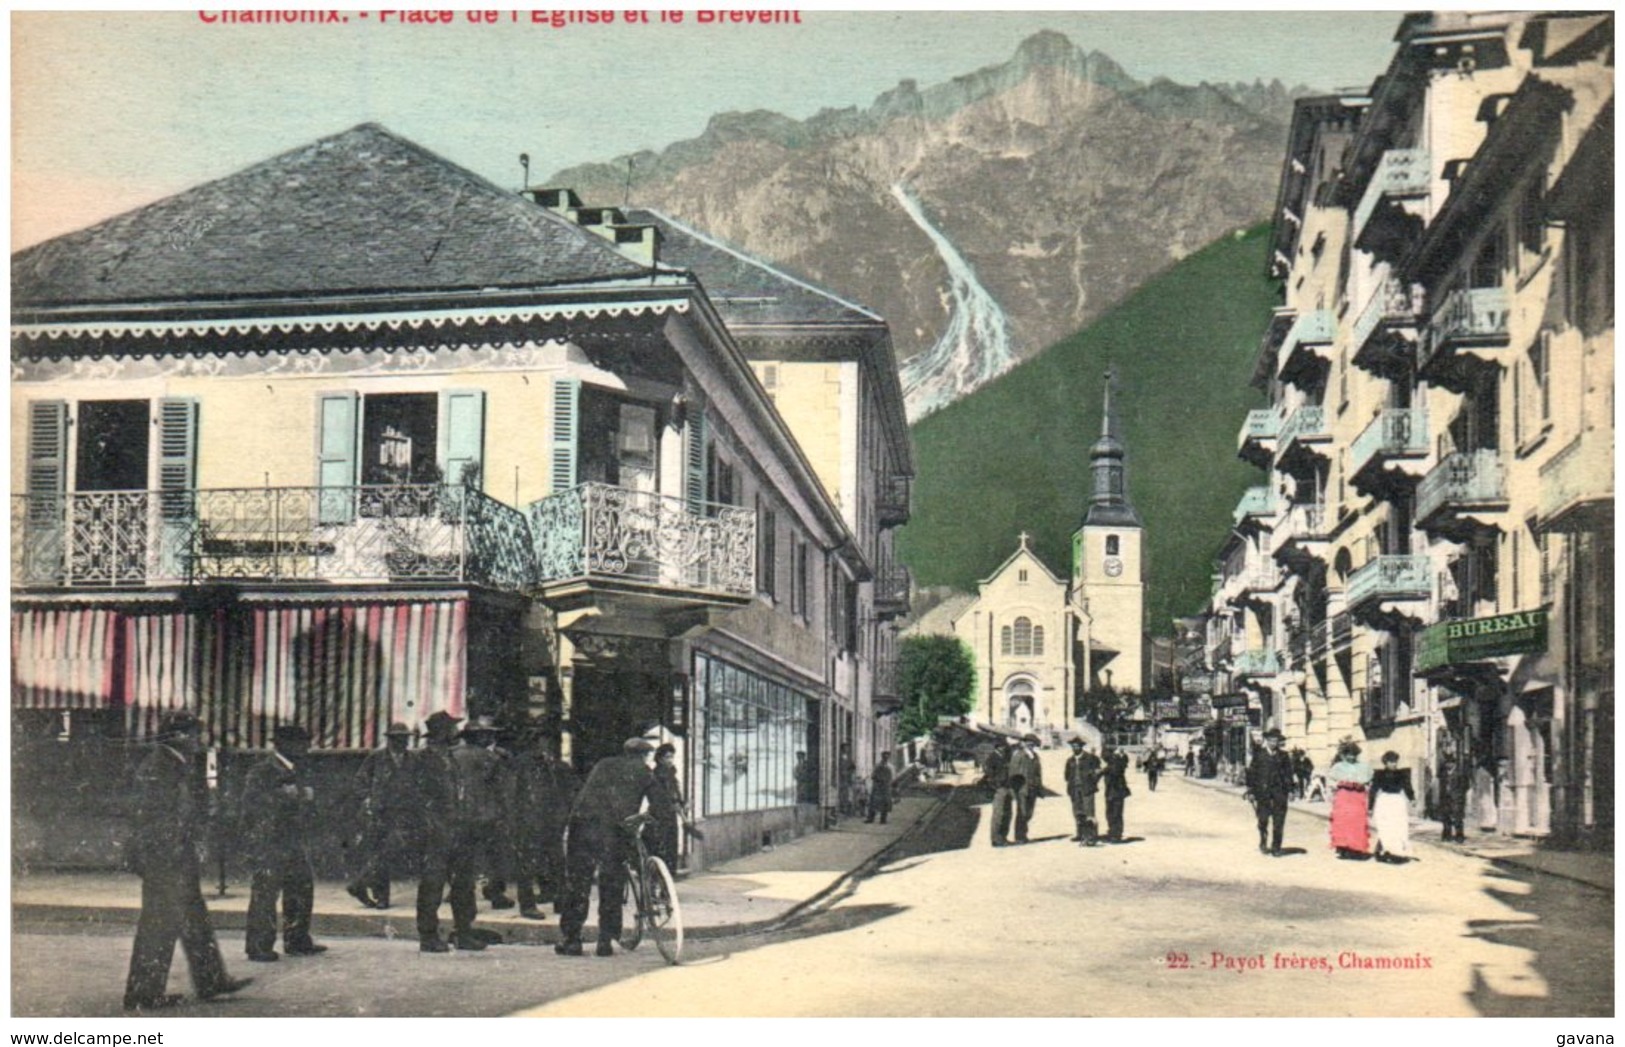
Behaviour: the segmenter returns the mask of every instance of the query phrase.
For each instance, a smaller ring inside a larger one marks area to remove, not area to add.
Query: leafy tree
[[[903,703],[900,724],[901,737],[913,737],[929,733],[936,727],[939,716],[962,716],[974,708],[975,669],[972,653],[958,637],[929,635],[903,638],[899,649],[898,686]]]
[[[1093,688],[1084,692],[1079,699],[1080,715],[1087,721],[1103,731],[1108,732],[1119,730],[1142,704],[1142,696],[1133,690],[1120,690],[1109,688]]]

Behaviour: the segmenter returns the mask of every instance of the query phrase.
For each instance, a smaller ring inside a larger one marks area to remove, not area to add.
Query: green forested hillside
[[[898,533],[898,553],[922,585],[950,585],[970,592],[1015,549],[1019,531],[1030,532],[1037,553],[1058,572],[1069,572],[1069,539],[1081,520],[1089,490],[1088,448],[1099,435],[1103,374],[1110,363],[1118,368],[1118,414],[1127,447],[1129,494],[1146,522],[1148,558],[1147,628],[1158,635],[1171,631],[1171,617],[1196,612],[1208,593],[1212,561],[1242,490],[1263,476],[1236,458],[1236,437],[1248,410],[1266,404],[1249,383],[1254,356],[1277,295],[1264,274],[1267,226],[1216,241],[1151,280],[1101,319],[913,427],[916,463],[912,521]]]

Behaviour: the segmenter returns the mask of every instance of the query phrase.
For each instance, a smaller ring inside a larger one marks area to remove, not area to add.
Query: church
[[[1029,548],[1029,534],[1020,534],[1016,551],[978,586],[978,594],[953,621],[952,630],[973,652],[978,678],[975,718],[1024,732],[1069,729],[1075,720],[1078,697],[1090,689],[1106,687],[1143,693],[1146,681],[1144,632],[1144,524],[1128,496],[1125,447],[1118,433],[1112,397],[1113,375],[1108,372],[1104,396],[1101,437],[1091,446],[1091,488],[1088,506],[1072,538],[1070,576],[1059,575]]]

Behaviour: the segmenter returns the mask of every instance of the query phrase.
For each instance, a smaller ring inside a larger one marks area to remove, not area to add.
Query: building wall
[[[1072,703],[1075,680],[1072,660],[1077,638],[1074,614],[1067,600],[1067,589],[1034,557],[1024,550],[979,588],[979,597],[954,622],[955,633],[972,651],[977,674],[978,703],[974,715],[1000,725],[1009,723],[1007,688],[1013,680],[1030,680],[1033,688],[1033,727],[1062,728],[1073,719]],[[1044,631],[1043,655],[1004,654],[1001,631],[1023,616]]]

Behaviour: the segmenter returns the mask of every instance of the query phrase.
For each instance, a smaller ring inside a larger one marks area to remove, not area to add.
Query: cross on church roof
[[[1030,535],[1024,531],[1019,534],[1019,539],[1022,550],[1027,547],[1028,542]]]

